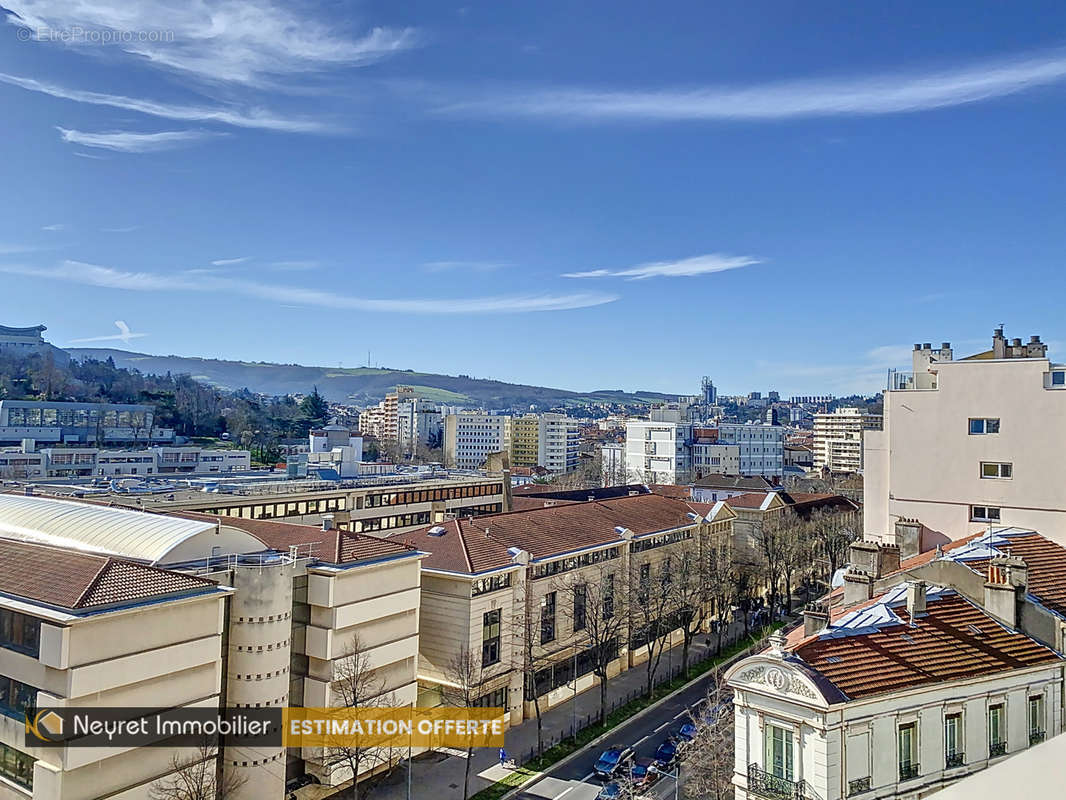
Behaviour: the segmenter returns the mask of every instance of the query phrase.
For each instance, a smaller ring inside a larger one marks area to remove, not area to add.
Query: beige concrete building
[[[883,416],[867,413],[859,408],[837,408],[831,413],[814,414],[813,468],[840,474],[861,473],[863,469],[863,439],[867,431],[880,430]]]
[[[0,797],[143,800],[172,770],[175,751],[165,748],[130,751],[78,748],[35,750],[22,745],[22,714],[27,706],[130,706],[262,708],[336,705],[335,681],[356,640],[392,703],[415,702],[421,553],[400,543],[335,529],[260,520],[227,519],[187,512],[161,515],[43,497],[0,495],[0,680],[7,680],[8,722],[0,726]],[[218,756],[221,769],[241,777],[240,799],[283,798],[285,778],[309,773],[327,785],[342,783],[352,776],[315,751],[287,752],[279,746],[228,747]]]
[[[460,412],[455,414],[449,414],[444,417],[443,448],[446,467],[466,470],[475,470],[483,468],[489,455],[498,452],[511,453],[511,416],[497,415],[481,412]]]
[[[1048,360],[1045,345],[1035,336],[1025,345],[1018,338],[1009,342],[997,328],[990,351],[954,361],[950,347],[915,346],[912,373],[894,373],[884,397],[885,415],[883,431],[866,431],[864,490],[866,537],[894,541],[897,524],[910,519],[919,525],[922,549],[986,528],[991,524],[1032,528],[1059,542],[1066,542],[1066,504],[1060,487],[1066,472],[1059,445],[1066,433],[1066,366]]]
[[[505,707],[512,725],[534,715],[533,692],[539,697],[542,712],[597,684],[587,646],[600,644],[586,629],[587,615],[604,606],[602,594],[598,605],[586,595],[579,602],[574,586],[594,586],[593,592],[611,592],[611,613],[628,620],[627,598],[634,596],[631,583],[642,567],[656,580],[679,568],[681,553],[697,559],[693,552],[716,537],[727,540],[730,523],[705,519],[697,506],[651,493],[607,500],[566,504],[470,520],[458,519],[399,537],[428,555],[423,563],[419,671],[420,705],[438,705],[447,696],[452,666],[463,650],[478,655],[484,680],[481,686],[483,705]],[[647,647],[630,623],[618,629],[608,668],[609,677],[647,660]],[[676,642],[681,633],[673,631],[668,635]],[[525,644],[532,637],[532,652]]]

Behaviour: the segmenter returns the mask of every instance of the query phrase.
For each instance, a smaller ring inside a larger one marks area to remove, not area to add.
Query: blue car
[[[597,777],[607,781],[614,778],[620,767],[628,758],[631,754],[630,748],[620,745],[613,745],[602,753],[595,765],[594,770]]]
[[[603,786],[599,793],[597,795],[597,800],[617,800],[621,795],[621,787],[619,783],[615,781],[612,781]]]
[[[669,737],[660,743],[654,754],[654,760],[656,765],[660,767],[667,767],[671,765],[677,756],[677,744],[673,737]]]
[[[698,733],[696,725],[690,722],[682,724],[678,732],[678,736],[685,742],[691,742]]]

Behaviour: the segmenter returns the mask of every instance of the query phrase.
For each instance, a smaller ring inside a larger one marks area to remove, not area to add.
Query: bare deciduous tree
[[[842,513],[818,509],[813,512],[809,521],[811,536],[818,554],[827,564],[826,581],[830,581],[838,568],[846,562],[850,545],[862,536],[863,523],[861,511]]]
[[[346,708],[383,708],[395,705],[393,696],[385,691],[385,679],[372,668],[367,650],[357,635],[353,635],[344,648],[341,658],[335,661],[334,676],[331,686],[334,699],[334,706]],[[356,800],[365,797],[369,790],[368,782],[357,780],[361,774],[392,762],[392,748],[368,745],[356,740],[339,739],[323,749],[322,765],[330,770],[343,766],[351,771],[353,780],[349,796]]]
[[[445,702],[450,705],[465,708],[475,708],[484,692],[485,678],[481,653],[475,652],[465,642],[450,660],[445,668],[445,672],[448,683],[443,692]],[[469,779],[473,748],[468,746],[466,754],[463,789],[463,800],[469,796]]]
[[[719,681],[715,681],[709,690],[703,710],[693,721],[697,729],[696,735],[686,751],[684,792],[686,797],[701,800],[729,800],[734,796],[732,780],[735,768],[734,753],[734,719],[731,697]]]
[[[667,588],[677,624],[683,634],[682,653],[682,672],[687,674],[691,646],[697,634],[703,629],[712,603],[710,561],[703,549],[710,546],[710,542],[702,542],[695,537],[682,543],[672,551],[678,563],[673,580]]]
[[[602,564],[596,569],[571,574],[562,584],[574,602],[563,604],[571,619],[571,629],[578,635],[582,635],[592,667],[592,671],[599,681],[599,722],[606,719],[608,671],[611,663],[618,658],[621,637],[625,634],[628,602],[625,593],[625,575],[619,576],[619,570],[607,564]]]
[[[545,619],[542,605],[534,604],[531,593],[532,582],[528,582],[525,603],[515,607],[514,614],[512,640],[520,646],[514,650],[519,663],[515,665],[523,674],[526,697],[532,699],[537,727],[537,742],[538,754],[543,753],[543,726],[541,701],[536,682],[536,674],[544,667],[552,663],[553,659],[546,651],[544,645],[548,642],[555,641],[558,627],[555,616],[550,620]],[[544,591],[557,595],[561,593],[552,582]],[[550,636],[545,627],[551,624]],[[564,597],[564,604],[570,597]]]
[[[165,778],[159,780],[149,788],[149,797],[153,800],[229,800],[235,797],[247,779],[232,771],[223,770],[219,762],[216,743],[206,741],[195,748],[182,748],[182,752],[174,755],[171,762],[173,773]]]
[[[656,565],[647,559],[631,561],[629,597],[633,600],[629,605],[630,649],[646,648],[647,656],[645,663],[645,694],[651,696],[654,686],[654,681],[667,641],[667,636],[674,627],[670,619],[672,613],[675,596],[671,589],[674,578],[672,556],[665,556]]]

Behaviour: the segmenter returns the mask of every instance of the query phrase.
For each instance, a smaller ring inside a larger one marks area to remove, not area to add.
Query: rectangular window
[[[975,435],[998,434],[1000,431],[1000,418],[969,418],[969,435]]]
[[[637,595],[638,601],[642,604],[647,604],[649,600],[650,582],[650,564],[645,563],[640,565],[639,569],[638,588]]]
[[[5,676],[0,676],[0,713],[20,721],[24,720],[27,713],[33,714],[36,704],[37,688]]]
[[[483,613],[483,635],[482,668],[498,663],[500,658],[501,611],[497,609]]]
[[[1012,478],[1012,464],[1008,462],[981,462],[980,477],[987,479],[1008,479]]]
[[[601,590],[602,594],[602,618],[606,620],[614,617],[614,574],[604,576]]]
[[[541,601],[541,634],[540,643],[544,645],[554,640],[556,636],[555,620],[556,604],[556,592],[550,592],[543,597]]]
[[[13,611],[0,608],[0,646],[35,657],[39,657],[40,627],[41,623],[39,619]]]
[[[1002,755],[1006,753],[1006,739],[1005,708],[1003,704],[995,704],[988,707],[988,730],[990,757]]]
[[[1066,371],[1053,371],[1051,374],[1051,386],[1066,386]]]
[[[1035,695],[1028,698],[1028,724],[1030,745],[1037,744],[1045,740],[1045,699],[1043,695]]]
[[[962,742],[962,713],[952,713],[945,715],[944,723],[945,761],[946,769],[964,765],[964,754]]]
[[[774,725],[768,724],[766,728],[766,736],[765,769],[775,777],[787,781],[793,781],[794,769],[793,734],[791,730]]]
[[[999,522],[1001,518],[1000,509],[995,507],[979,506],[971,506],[971,511],[970,520],[976,522]]]
[[[0,744],[0,775],[28,789],[32,790],[34,766],[36,759],[6,745]]]
[[[579,584],[574,586],[573,591],[573,631],[576,632],[586,629],[587,585],[583,584]]]
[[[898,756],[900,781],[909,780],[919,775],[917,732],[917,726],[914,722],[898,726]]]

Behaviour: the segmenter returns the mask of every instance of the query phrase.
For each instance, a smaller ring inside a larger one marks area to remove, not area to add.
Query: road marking
[[[665,722],[657,728],[656,728],[654,732],[657,733],[667,727],[671,724],[670,721],[666,721],[668,722]]]
[[[586,782],[595,775],[595,772],[591,772],[584,776],[581,780],[581,782]]]
[[[566,789],[558,795],[555,799],[555,800],[559,800],[568,793],[573,790],[574,786],[571,785],[571,786]]]
[[[634,747],[638,746],[648,739],[650,735],[646,735],[634,743]]]

